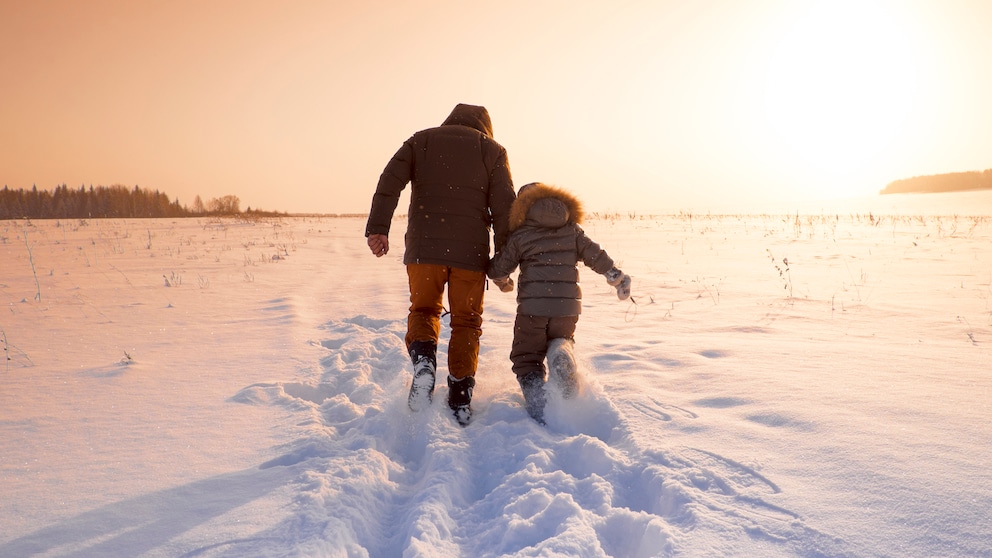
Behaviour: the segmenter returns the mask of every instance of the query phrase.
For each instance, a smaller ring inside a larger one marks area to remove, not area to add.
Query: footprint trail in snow
[[[528,418],[509,372],[481,370],[474,402],[475,414],[468,428],[458,427],[444,404],[447,387],[439,381],[432,408],[412,414],[405,402],[411,372],[403,342],[405,323],[359,316],[325,323],[319,344],[324,350],[318,383],[276,383],[247,386],[234,399],[243,403],[281,405],[296,417],[297,437],[287,444],[282,455],[261,467],[293,467],[298,490],[293,514],[272,533],[273,540],[297,540],[306,553],[435,556],[569,555],[580,556],[663,556],[750,551],[766,556],[843,555],[842,543],[805,525],[800,516],[773,503],[781,488],[752,468],[704,448],[644,448],[635,432],[639,420],[692,423],[698,414],[648,396],[615,402],[595,383],[595,370],[587,374],[581,394],[567,402],[551,394],[546,428]]]

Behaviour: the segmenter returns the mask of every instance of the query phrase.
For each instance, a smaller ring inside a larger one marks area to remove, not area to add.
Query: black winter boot
[[[462,427],[467,426],[471,418],[472,413],[471,402],[473,390],[476,383],[474,377],[468,377],[458,380],[449,375],[448,380],[449,391],[448,394],[448,405],[452,410],[457,421]]]
[[[537,422],[542,425],[547,425],[544,417],[544,413],[546,401],[544,372],[543,371],[533,371],[522,375],[518,375],[517,379],[522,391],[525,402],[525,408],[528,414]]]
[[[410,354],[414,369],[413,378],[408,398],[408,406],[413,411],[418,412],[430,406],[435,385],[436,367],[436,344],[425,341],[417,341],[410,344]]]

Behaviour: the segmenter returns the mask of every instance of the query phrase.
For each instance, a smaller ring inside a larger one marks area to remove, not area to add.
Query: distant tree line
[[[992,189],[992,168],[984,171],[974,171],[929,175],[897,180],[890,183],[881,192],[882,194],[905,193],[931,193],[961,191],[984,189]]]
[[[178,200],[171,201],[167,195],[156,190],[143,189],[137,186],[132,189],[119,185],[71,189],[63,184],[51,191],[39,190],[36,185],[30,190],[13,190],[5,186],[0,192],[0,219],[91,218],[153,218],[186,217],[209,215],[241,215],[240,201],[237,196],[229,195],[213,199],[206,203],[197,195],[191,208],[181,205]],[[276,215],[270,212],[253,211],[249,208],[248,213],[255,215]]]

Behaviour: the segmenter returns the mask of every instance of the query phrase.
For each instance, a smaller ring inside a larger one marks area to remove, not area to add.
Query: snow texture
[[[403,342],[408,301],[399,243],[405,222],[397,218],[393,253],[376,260],[365,248],[362,218],[292,218],[256,221],[188,220],[0,221],[0,340],[7,360],[0,365],[0,556],[335,556],[609,556],[918,557],[992,555],[992,286],[992,205],[988,196],[953,213],[667,216],[592,215],[585,228],[634,279],[631,299],[623,303],[599,275],[583,270],[584,305],[574,348],[581,388],[571,401],[549,388],[545,427],[528,417],[508,360],[515,306],[513,295],[489,289],[471,424],[460,427],[445,404],[448,386],[439,381],[432,406],[415,414],[406,405],[413,370]],[[447,374],[446,323],[438,351],[438,375]]]

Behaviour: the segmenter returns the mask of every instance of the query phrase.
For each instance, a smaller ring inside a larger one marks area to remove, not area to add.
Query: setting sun
[[[794,153],[824,173],[840,177],[847,175],[861,167],[896,137],[913,108],[916,85],[912,52],[905,33],[891,13],[883,12],[876,3],[850,2],[820,2],[800,18],[777,47],[768,67],[764,107],[770,126]]]
[[[717,0],[695,3],[662,0],[507,2],[479,5],[454,2],[367,4],[302,0],[279,6],[260,0],[177,0],[165,3],[106,1],[93,10],[88,3],[56,1],[8,2],[0,22],[0,63],[7,86],[0,95],[0,185],[16,189],[122,185],[163,191],[183,204],[234,194],[250,207],[293,212],[366,212],[378,175],[401,142],[414,131],[438,125],[457,102],[486,106],[492,116],[495,138],[507,148],[515,182],[544,181],[572,189],[593,209],[643,212],[765,210],[798,202],[873,197],[891,181],[916,176],[992,168],[992,84],[985,59],[992,50],[992,3],[985,0],[803,0]]]

